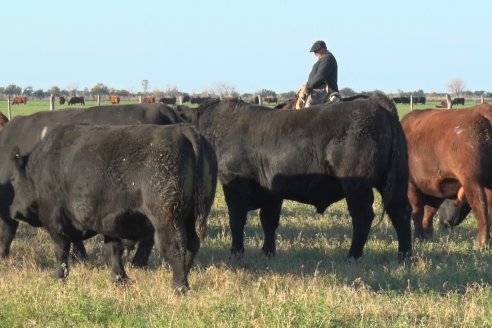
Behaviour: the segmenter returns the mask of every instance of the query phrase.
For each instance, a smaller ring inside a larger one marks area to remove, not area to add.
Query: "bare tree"
[[[216,87],[214,88],[215,92],[221,96],[229,97],[232,96],[237,96],[238,94],[233,85],[223,82],[219,82],[221,83],[217,83]]]
[[[146,94],[149,88],[149,80],[145,80],[147,79],[143,80],[142,79],[141,84],[143,88],[144,93]]]
[[[447,85],[449,92],[457,96],[460,96],[463,91],[465,91],[466,86],[464,81],[463,79],[458,77],[451,80]]]

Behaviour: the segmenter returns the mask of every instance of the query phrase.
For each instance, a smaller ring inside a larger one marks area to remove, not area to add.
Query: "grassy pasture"
[[[414,259],[412,265],[398,265],[396,233],[387,218],[372,229],[361,260],[349,262],[344,260],[350,245],[352,227],[344,201],[334,204],[322,215],[316,214],[313,207],[289,201],[285,202],[278,232],[277,255],[271,259],[260,255],[263,234],[256,211],[251,212],[245,230],[246,253],[240,260],[229,257],[230,237],[226,204],[220,187],[209,220],[207,236],[200,249],[189,277],[192,290],[185,296],[175,296],[170,287],[170,271],[162,257],[153,251],[148,270],[127,268],[133,283],[126,286],[112,285],[101,239],[97,237],[86,242],[90,259],[88,265],[72,264],[69,279],[63,282],[53,279],[55,263],[53,247],[46,232],[21,223],[17,236],[12,245],[11,258],[0,261],[0,327],[492,327],[492,263],[490,250],[479,250],[474,247],[474,238],[477,230],[474,218],[470,217],[460,226],[451,231],[436,228],[434,239],[426,242],[415,242],[413,246]],[[34,102],[25,106],[21,115],[22,104],[13,107],[21,116],[48,104]],[[381,211],[379,199],[374,206],[376,214]],[[399,105],[400,118],[405,113],[404,105]]]

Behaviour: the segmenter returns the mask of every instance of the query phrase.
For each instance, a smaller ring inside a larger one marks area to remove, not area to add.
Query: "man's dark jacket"
[[[314,64],[311,72],[308,79],[307,86],[310,90],[315,89],[319,89],[324,88],[327,84],[329,88],[329,92],[338,92],[337,76],[338,68],[337,62],[333,54],[328,51],[326,54],[319,58],[317,62]]]

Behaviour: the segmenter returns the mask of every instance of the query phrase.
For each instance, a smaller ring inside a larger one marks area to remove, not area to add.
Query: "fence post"
[[[8,109],[8,118],[10,122],[11,119],[11,99],[9,94],[8,97],[8,105],[7,103]]]
[[[484,104],[485,100],[484,102],[484,96],[482,93],[481,98],[481,104]]]
[[[97,106],[100,106],[100,95],[97,95]]]
[[[54,98],[55,98],[53,94],[50,94],[49,103],[50,101],[50,111],[54,111],[55,109],[55,105]]]
[[[139,98],[139,103],[142,103],[142,95],[140,95]]]
[[[258,104],[261,105],[262,105],[262,99],[260,95],[256,96],[258,97]]]
[[[410,111],[413,111],[413,95],[410,95]]]
[[[179,105],[182,105],[183,103],[183,97],[181,94],[179,97]]]

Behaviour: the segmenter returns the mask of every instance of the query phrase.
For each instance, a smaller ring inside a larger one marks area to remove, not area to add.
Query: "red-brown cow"
[[[4,127],[9,121],[9,120],[1,111],[0,113],[0,129]]]
[[[19,104],[24,103],[22,104],[27,104],[27,96],[17,96],[13,98],[12,105]]]
[[[143,103],[155,103],[155,97],[146,97],[144,98],[143,99]]]
[[[492,165],[492,107],[489,103],[476,106],[455,111],[434,109],[416,110],[406,115],[402,120],[402,124],[406,137],[408,145],[410,176],[408,194],[412,209],[416,237],[423,238],[430,236],[433,231],[432,220],[435,213],[445,198],[462,200],[466,197],[476,217],[478,226],[477,243],[482,247],[490,238],[490,228],[492,220],[492,173],[490,169]]]
[[[114,104],[119,104],[120,102],[120,97],[118,96],[109,96],[109,101],[110,99],[111,104],[116,105]]]

